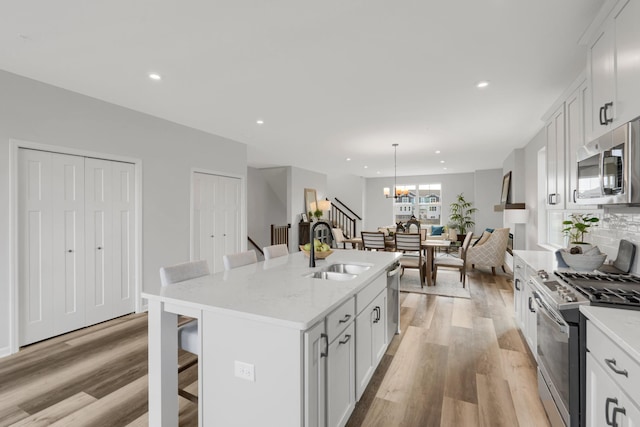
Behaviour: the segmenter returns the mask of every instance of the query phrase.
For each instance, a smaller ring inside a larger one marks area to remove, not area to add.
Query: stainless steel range
[[[587,304],[640,310],[640,277],[629,275],[582,273],[570,271],[556,271],[553,277],[541,270],[537,276],[532,278],[536,289],[534,293],[535,307],[537,314],[537,347],[539,392],[548,415],[553,426],[569,426],[573,427],[585,425],[585,384],[586,324],[579,312],[579,305]]]

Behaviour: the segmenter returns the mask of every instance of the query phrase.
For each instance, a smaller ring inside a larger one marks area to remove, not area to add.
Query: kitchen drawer
[[[382,273],[381,275],[376,278],[366,287],[359,292],[356,296],[356,313],[358,314],[368,306],[380,292],[386,288],[387,284],[386,277],[386,273]]]
[[[329,343],[344,330],[355,318],[355,304],[354,297],[352,297],[345,302],[326,317],[327,323],[326,327]]]
[[[610,338],[603,333],[594,323],[587,319],[587,348],[597,362],[601,364],[610,375],[629,396],[640,397],[640,363],[632,358]]]

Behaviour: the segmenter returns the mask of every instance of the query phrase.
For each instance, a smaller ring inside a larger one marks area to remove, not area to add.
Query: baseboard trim
[[[11,349],[9,346],[4,347],[0,348],[0,358],[3,358],[11,355],[12,354]]]

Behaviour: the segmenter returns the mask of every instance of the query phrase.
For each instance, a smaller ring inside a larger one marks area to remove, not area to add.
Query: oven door
[[[569,426],[569,348],[569,338],[570,328],[561,316],[546,303],[538,292],[534,292],[534,297],[537,307],[537,351],[539,368],[547,388],[555,404],[555,408],[545,405],[549,418],[553,420],[552,412],[558,412],[565,425]]]

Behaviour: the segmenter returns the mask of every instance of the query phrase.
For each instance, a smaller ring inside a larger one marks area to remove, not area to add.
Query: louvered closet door
[[[18,155],[18,196],[19,296],[19,345],[25,345],[84,326],[84,246],[83,239],[84,225],[83,158],[32,150],[20,149]]]

